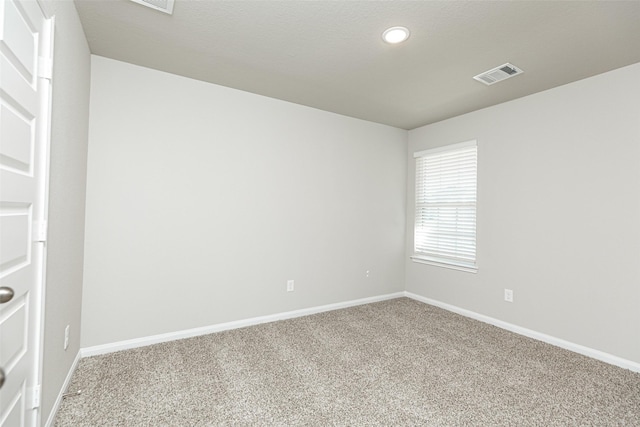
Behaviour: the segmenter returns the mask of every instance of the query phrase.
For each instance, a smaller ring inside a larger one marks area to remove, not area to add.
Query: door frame
[[[45,316],[48,217],[50,170],[51,125],[53,98],[52,98],[55,21],[51,5],[44,0],[35,0],[45,19],[39,38],[38,55],[38,69],[37,78],[39,103],[41,110],[36,135],[39,140],[41,149],[39,153],[41,169],[39,179],[39,184],[42,191],[40,195],[40,211],[34,216],[38,218],[40,229],[36,231],[40,234],[37,249],[40,253],[39,259],[41,264],[38,269],[39,275],[33,304],[34,314],[34,330],[31,338],[35,353],[33,370],[36,383],[32,390],[32,396],[35,413],[33,417],[33,427],[42,426],[42,393],[44,360]]]

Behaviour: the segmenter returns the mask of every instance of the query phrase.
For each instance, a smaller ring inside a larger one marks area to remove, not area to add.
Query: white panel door
[[[44,244],[36,226],[45,219],[46,171],[46,151],[48,144],[48,109],[49,81],[38,77],[46,72],[39,62],[45,48],[50,50],[50,34],[45,34],[50,27],[37,2],[30,0],[0,0],[0,370],[0,427],[34,426],[37,422],[37,418],[39,370],[39,348],[41,328]]]

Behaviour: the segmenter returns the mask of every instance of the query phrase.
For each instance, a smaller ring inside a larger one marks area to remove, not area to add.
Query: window
[[[472,272],[476,272],[476,205],[477,183],[477,141],[470,141],[415,153],[416,165],[416,193],[414,243],[414,254],[411,258],[416,261]]]

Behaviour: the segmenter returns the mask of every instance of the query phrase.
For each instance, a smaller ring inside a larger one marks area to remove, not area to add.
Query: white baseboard
[[[44,426],[49,427],[53,425],[54,421],[63,399],[63,396],[66,392],[78,365],[79,361],[81,357],[81,351],[78,351],[70,369],[66,377],[61,389]]]
[[[139,338],[94,346],[84,348],[80,349],[82,357],[87,357],[104,354],[156,344],[175,340],[193,337],[266,323],[282,320],[305,316],[313,314],[377,302],[406,296],[404,292],[398,292],[389,294],[308,308],[286,312],[218,324],[185,330]]]
[[[486,323],[496,326],[503,329],[565,349],[614,365],[636,372],[640,372],[640,363],[621,358],[617,356],[574,343],[542,333],[528,329],[503,321],[465,309],[405,291],[404,295],[409,298],[428,304]]]
[[[406,297],[450,311],[525,336],[559,347],[614,365],[636,372],[640,372],[640,363],[621,358],[617,356],[574,343],[468,310],[409,292],[406,291],[314,307],[218,324],[168,333],[122,341],[84,348],[80,349],[79,357],[87,357],[146,346],[164,342],[204,335],[217,332],[299,317],[329,311],[402,297]],[[65,383],[65,390],[78,361],[77,357],[74,366]],[[62,392],[55,406],[56,412],[61,399]]]

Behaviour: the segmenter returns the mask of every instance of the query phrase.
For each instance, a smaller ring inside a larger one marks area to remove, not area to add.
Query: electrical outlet
[[[68,325],[65,327],[64,334],[64,350],[66,351],[68,349],[69,343],[70,325]]]
[[[370,270],[366,270],[365,275],[365,277],[369,278],[370,276]]]
[[[293,292],[294,290],[294,280],[288,280],[287,283],[287,292]]]
[[[513,302],[513,290],[509,289],[504,289],[504,300],[508,302]]]

